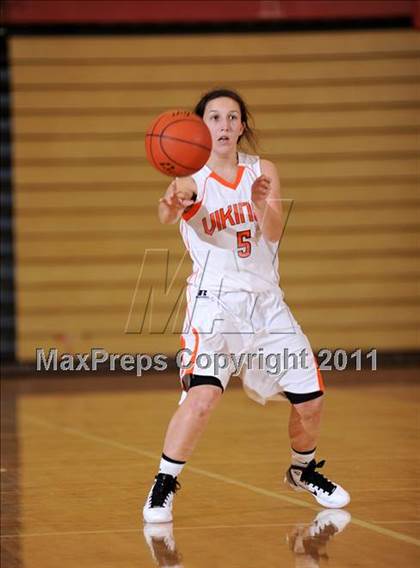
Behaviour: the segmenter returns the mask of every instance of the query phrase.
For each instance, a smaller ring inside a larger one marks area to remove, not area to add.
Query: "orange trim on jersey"
[[[238,166],[236,178],[234,182],[233,183],[229,182],[214,172],[211,173],[209,177],[210,177],[216,180],[223,185],[231,189],[236,190],[238,186],[241,181],[245,168],[245,166]]]
[[[182,218],[186,221],[187,221],[195,215],[200,208],[202,204],[202,201],[198,201],[200,202],[197,202],[190,207],[192,208],[183,213]]]

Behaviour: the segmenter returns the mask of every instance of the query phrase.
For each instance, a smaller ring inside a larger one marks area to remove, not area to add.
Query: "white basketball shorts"
[[[187,290],[187,310],[181,340],[181,350],[178,355],[181,379],[184,392],[180,402],[185,398],[191,376],[217,377],[225,390],[232,375],[241,377],[245,392],[253,399],[263,404],[268,400],[285,400],[290,395],[303,395],[322,392],[324,388],[322,378],[309,342],[284,300],[281,289],[252,293],[240,291],[215,293],[189,286]]]

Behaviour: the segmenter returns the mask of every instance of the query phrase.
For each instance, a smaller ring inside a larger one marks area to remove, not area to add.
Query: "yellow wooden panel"
[[[265,138],[262,142],[262,147],[267,152],[281,155],[282,160],[288,160],[288,154],[301,155],[321,154],[326,155],[330,153],[338,154],[361,152],[389,152],[416,151],[420,152],[420,140],[419,133],[409,133],[411,134],[375,135],[353,136],[351,135],[291,138],[284,136]],[[46,160],[50,161],[55,159],[64,160],[68,158],[86,160],[92,158],[136,158],[145,156],[144,137],[140,133],[137,140],[105,141],[50,141],[16,142],[14,149],[14,162],[17,167],[24,161]]]
[[[20,281],[26,285],[37,283],[68,282],[87,282],[92,283],[104,281],[110,281],[115,282],[131,280],[134,286],[137,279],[140,267],[140,260],[139,263],[119,264],[87,265],[83,265],[76,268],[72,266],[55,265],[49,266],[47,270],[41,272],[39,267],[35,266],[30,266],[18,265],[16,271],[16,278],[18,288]]]
[[[367,109],[349,108],[344,110],[334,110],[333,108],[313,109],[280,110],[275,112],[262,108],[253,113],[257,128],[265,131],[289,129],[288,136],[305,136],[307,131],[319,130],[325,133],[332,129],[349,129],[356,128],[366,129],[374,127],[384,128],[406,126],[415,126],[420,124],[420,109],[418,103],[414,102],[411,106],[392,107],[376,109],[373,105]],[[50,117],[45,117],[44,121],[49,121]],[[36,119],[28,117],[28,121]],[[110,126],[113,120],[110,116]],[[90,117],[85,117],[88,122]]]
[[[153,215],[157,220],[157,205],[144,204],[145,196],[149,199],[150,193],[137,189],[129,190],[121,189],[117,191],[101,191],[101,189],[96,188],[80,191],[76,187],[69,189],[61,189],[58,183],[56,188],[49,191],[26,189],[22,186],[17,185],[16,188],[14,204],[16,210],[20,215],[33,214],[32,210],[42,211],[46,212],[50,209],[55,209],[57,208],[70,210],[76,207],[101,207],[101,209],[109,207],[116,211],[120,207],[138,207],[143,206],[143,215]],[[166,181],[163,177],[161,191],[163,193],[170,180]],[[412,195],[409,187],[406,194]]]
[[[23,217],[41,214],[45,214],[49,211],[60,209],[64,213],[71,214],[73,208],[87,208],[94,207],[102,212],[109,207],[115,214],[121,208],[134,208],[141,207],[142,220],[157,220],[157,195],[163,194],[170,180],[162,177],[160,187],[152,190],[136,189],[127,190],[122,188],[114,191],[102,191],[101,187],[82,190],[78,190],[77,186],[69,189],[61,189],[60,184],[48,191],[27,189],[22,185],[15,186],[14,201],[14,207],[16,212]],[[404,206],[406,200],[412,201],[420,198],[420,188],[417,182],[406,183],[402,180],[388,185],[346,185],[341,192],[326,186],[300,187],[294,187],[284,183],[282,191],[284,199],[294,199],[301,210],[310,210],[314,207],[339,208],[344,206],[363,207],[369,208],[375,205],[379,208]]]
[[[391,301],[394,299],[398,304],[398,300],[407,300],[420,299],[420,290],[418,281],[408,281],[403,279],[389,282],[386,278],[375,281],[368,281],[366,282],[362,279],[352,282],[330,283],[329,281],[320,282],[316,285],[312,282],[296,284],[285,287],[284,291],[286,296],[286,301],[292,305],[300,301],[315,302],[325,302],[329,301],[342,302],[346,304],[353,301],[356,303],[360,301],[372,300],[372,302]]]
[[[360,325],[358,326],[373,325],[378,328],[383,325],[391,327],[396,324],[411,326],[420,325],[420,317],[419,302],[395,303],[373,303],[369,305],[364,304],[359,307],[355,299],[349,306],[337,306],[325,304],[319,308],[313,307],[295,307],[296,316],[303,326],[319,325],[325,322],[331,325],[345,323],[350,326]],[[46,312],[35,317],[31,314],[19,313],[19,327],[27,333],[37,333],[46,330],[51,334],[74,333],[89,333],[92,337],[99,329],[103,332],[124,333],[129,311],[129,306],[118,313],[104,310],[98,313],[87,310],[76,310],[71,314]],[[162,303],[153,313],[153,328],[156,333],[165,329],[165,324],[170,321],[173,304],[167,307]],[[143,312],[134,315],[130,329],[134,331],[135,327],[134,320],[142,321]],[[177,333],[181,332],[184,315],[183,309],[176,328]]]
[[[13,98],[13,108],[14,112],[26,109],[70,109],[74,115],[77,109],[91,109],[91,114],[104,109],[111,109],[115,112],[123,108],[125,113],[131,109],[164,107],[165,108],[190,108],[201,95],[203,89],[178,89],[125,90],[122,86],[120,90],[104,90],[97,92],[79,91],[69,88],[62,92],[15,92]],[[381,102],[390,102],[419,101],[419,86],[411,83],[406,84],[391,84],[378,86],[366,85],[358,85],[354,88],[333,85],[325,86],[298,87],[294,88],[288,86],[269,89],[260,87],[250,87],[240,90],[252,109],[252,105],[284,105],[292,107],[299,105],[317,105],[363,103],[377,104]]]
[[[365,128],[378,127],[382,129],[389,127],[415,126],[420,124],[420,109],[413,106],[405,108],[376,109],[374,107],[361,110],[352,109],[345,112],[328,109],[312,110],[299,109],[299,111],[265,111],[255,110],[253,114],[257,128],[263,131],[282,130],[289,129],[287,137],[306,136],[306,132],[315,129],[325,132],[331,129],[341,128]],[[128,133],[138,139],[155,117],[155,112],[150,111],[142,115],[133,110],[133,114],[108,115],[104,121],[103,116],[88,115],[84,116],[67,116],[63,115],[45,116],[37,116],[35,112],[32,116],[17,114],[11,118],[18,141],[20,135],[29,134],[55,134],[61,137],[67,134],[90,133],[97,139],[101,136]]]
[[[103,232],[106,237],[111,230],[121,234],[119,238],[124,238],[128,231],[136,232],[128,237],[136,243],[140,251],[145,246],[149,246],[158,239],[160,246],[165,244],[165,236],[170,236],[171,226],[163,226],[154,218],[149,219],[143,218],[140,213],[122,215],[117,213],[113,215],[108,213],[100,215],[89,214],[73,216],[54,216],[22,217],[17,220],[16,225],[18,238],[23,237],[35,236],[41,234],[43,239],[50,233],[52,238],[56,238],[62,231],[66,231],[66,238],[72,234],[77,238],[78,233],[91,234],[94,239]],[[341,229],[347,228],[356,234],[357,229],[381,227],[382,232],[390,224],[395,235],[399,233],[393,226],[401,226],[401,231],[405,232],[403,225],[418,223],[418,206],[399,207],[392,210],[372,207],[354,212],[344,207],[329,211],[328,208],[304,209],[300,212],[298,203],[289,216],[285,230],[284,239],[298,234],[303,235],[307,238],[309,234],[339,234]],[[172,243],[167,240],[166,245],[170,247]],[[79,246],[83,246],[83,241],[79,241]]]
[[[124,334],[127,321],[129,314],[129,304],[126,309],[119,313],[102,311],[102,313],[98,313],[87,310],[81,313],[77,313],[76,308],[74,314],[59,313],[56,314],[46,313],[37,317],[30,314],[19,314],[19,327],[26,333],[30,334],[43,332],[45,330],[52,334],[75,334],[88,335],[93,338],[98,331],[116,334]],[[171,317],[171,313],[170,309],[166,310],[162,309],[158,312],[153,312],[153,331],[160,334],[164,331]],[[178,335],[181,333],[185,310],[182,311],[174,331]],[[140,327],[135,328],[133,323],[132,333],[140,334]],[[150,333],[148,323],[146,323],[146,333]],[[141,313],[138,318],[142,317]]]
[[[106,120],[101,116],[67,116],[63,115],[51,116],[43,116],[18,114],[12,117],[12,122],[15,131],[19,134],[29,133],[33,134],[44,133],[55,133],[60,135],[71,133],[91,133],[96,136],[105,133],[135,133],[137,138],[140,132],[144,132],[155,117],[155,113],[151,111],[144,114],[137,114],[133,113],[133,115],[123,114],[119,116],[107,116]],[[404,116],[410,116],[414,113],[412,111],[400,116],[402,121]]]
[[[379,277],[377,281],[364,281],[333,283],[326,281],[295,284],[285,287],[286,301],[292,305],[302,299],[308,302],[322,302],[331,301],[347,303],[352,300],[356,302],[368,300],[377,301],[408,300],[419,297],[419,283],[412,280],[388,281],[385,277],[382,281]],[[61,309],[85,309],[101,307],[113,309],[117,306],[130,306],[135,294],[135,285],[129,286],[104,289],[99,285],[77,289],[69,287],[64,289],[53,289],[45,291],[18,290],[16,301],[20,313],[37,314],[43,309],[51,310],[51,306],[57,306]],[[174,282],[175,289],[180,289],[185,282],[184,274]],[[152,274],[146,282],[151,286],[156,284],[156,276]],[[185,270],[186,275],[190,273]]]
[[[59,306],[60,309],[67,309],[76,308],[76,310],[102,307],[105,311],[108,308],[114,310],[116,306],[125,306],[128,311],[132,301],[135,296],[136,288],[134,283],[131,287],[102,289],[100,285],[78,289],[65,288],[66,290],[54,289],[44,293],[40,293],[40,291],[30,291],[26,290],[18,292],[17,297],[17,304],[21,313],[39,313],[39,310],[44,309],[51,310],[51,306]],[[174,289],[180,290],[185,284],[185,277],[174,282]],[[410,290],[413,285],[412,283],[405,286],[400,295],[406,293],[406,297],[410,297]],[[151,287],[156,285],[156,278],[152,279],[148,279],[148,283]]]
[[[23,334],[19,335],[18,350],[18,360],[23,361],[33,361],[37,347],[47,349],[54,347],[58,348],[61,353],[65,352],[82,353],[89,352],[93,345],[104,349],[111,353],[163,353],[169,355],[175,354],[180,349],[180,340],[178,334],[170,335],[143,336],[133,335],[101,335],[99,331],[94,337],[83,338],[78,335],[54,336],[45,332],[37,337],[28,337]],[[366,350],[374,348],[385,350],[395,350],[416,349],[420,347],[419,335],[417,330],[403,325],[394,328],[394,333],[390,333],[386,325],[374,330],[370,329],[366,330],[357,326],[352,329],[322,329],[305,326],[304,331],[308,336],[315,351],[326,347],[334,349],[338,348],[350,350],[361,348]]]
[[[337,277],[358,280],[363,279],[364,275],[382,277],[392,276],[399,272],[403,273],[420,274],[420,267],[415,258],[405,257],[390,254],[388,258],[385,259],[375,256],[368,258],[361,256],[357,261],[349,260],[344,256],[343,258],[322,258],[322,261],[315,257],[311,259],[306,259],[304,263],[298,258],[292,257],[282,260],[281,256],[280,268],[281,274],[285,274],[290,279],[305,278],[314,279],[318,278],[325,279]],[[285,285],[287,281],[285,277]]]
[[[295,61],[291,63],[263,61],[256,63],[250,62],[245,57],[240,61],[221,63],[214,63],[210,61],[206,64],[180,61],[177,65],[169,62],[165,65],[151,65],[136,63],[125,65],[111,64],[97,66],[93,60],[91,65],[62,64],[56,65],[20,65],[12,66],[12,87],[20,91],[31,91],[26,87],[36,85],[39,89],[44,84],[52,85],[67,86],[77,85],[94,86],[99,90],[110,86],[123,88],[125,83],[131,89],[133,84],[147,90],[149,83],[159,82],[168,87],[185,83],[189,85],[193,82],[199,88],[206,89],[210,78],[216,75],[220,83],[232,82],[232,76],[240,77],[240,81],[255,82],[255,86],[262,81],[279,81],[287,87],[291,82],[312,81],[322,83],[339,79],[348,81],[352,76],[355,85],[358,78],[365,79],[386,78],[390,83],[418,75],[418,61],[412,58],[406,59],[392,59],[392,57],[382,60],[341,61],[338,66],[336,61]]]
[[[420,153],[420,138],[419,133],[406,134],[370,135],[356,136],[350,133],[339,136],[305,137],[292,137],[284,136],[274,137],[270,136],[261,141],[261,145],[266,153],[278,155],[283,162],[289,160],[289,154],[294,156],[301,155],[305,155],[309,158],[313,155],[321,155],[325,157],[329,154],[347,154],[350,156],[356,153],[370,153],[389,152],[392,156],[392,152],[416,151]]]
[[[358,178],[366,176],[376,177],[397,176],[414,176],[418,174],[418,161],[417,157],[398,158],[355,160],[344,160],[332,156],[323,160],[316,159],[305,161],[303,159],[294,161],[289,158],[282,163],[276,163],[281,175],[285,178],[304,179],[323,178],[352,179],[357,183]],[[154,181],[165,184],[164,177],[151,167],[140,162],[126,165],[109,164],[105,158],[102,164],[94,166],[88,163],[84,166],[61,167],[55,166],[33,166],[21,167],[16,170],[15,180],[18,184],[29,183],[68,183],[139,182],[139,190],[143,189],[140,184]]]
[[[300,307],[297,303],[293,311],[296,315],[296,317],[303,327],[317,326],[322,327],[325,323],[329,328],[334,326],[341,327],[364,326],[379,329],[382,325],[387,326],[391,329],[393,325],[400,326],[415,327],[420,325],[420,319],[419,300],[405,303],[399,305],[385,304],[372,305],[368,306],[364,305],[358,306],[357,300],[347,306],[335,307],[326,304],[318,308]]]
[[[393,231],[369,234],[360,234],[357,228],[353,234],[347,234],[343,235],[338,232],[332,238],[331,234],[304,236],[286,232],[280,246],[281,254],[285,257],[289,258],[297,253],[301,254],[307,252],[311,254],[319,254],[321,258],[331,253],[340,254],[344,254],[351,253],[351,257],[356,260],[359,254],[365,254],[365,252],[374,251],[369,254],[377,254],[378,256],[395,251],[405,251],[414,254],[419,252],[420,232],[403,232]]]
[[[61,258],[61,262],[67,262],[71,259],[76,259],[72,262],[80,261],[80,263],[90,259],[100,262],[102,259],[105,263],[108,259],[132,258],[132,260],[141,259],[144,253],[144,248],[142,243],[137,239],[128,239],[116,238],[105,241],[94,239],[81,242],[76,240],[72,241],[67,240],[60,243],[53,239],[46,241],[22,240],[18,240],[16,244],[16,253],[21,263],[26,264],[32,263],[40,261],[42,267],[42,259],[50,263],[49,259],[57,259]],[[160,235],[160,228],[168,228],[163,224],[156,233],[156,248],[164,248],[173,249],[175,245],[181,252],[183,246],[177,232],[173,235],[166,232]]]
[[[79,166],[67,167],[22,167],[16,170],[16,174],[15,178],[18,185],[24,183],[46,183],[50,184],[63,182],[70,183],[77,183],[124,182],[134,182],[139,183],[139,191],[143,190],[141,184],[155,181],[163,184],[167,183],[167,178],[160,174],[151,167],[139,163],[138,165],[123,166],[104,164],[96,167],[88,164],[84,167]]]
[[[130,287],[113,289],[90,288],[80,289],[53,289],[43,293],[22,291],[18,294],[17,310],[20,317],[31,317],[35,320],[42,320],[46,316],[71,315],[83,319],[83,312],[89,312],[89,318],[101,317],[105,314],[110,317],[124,315],[127,320],[131,309],[133,322],[141,319],[148,309],[163,318],[169,318],[172,310],[177,306],[182,306],[182,313],[185,314],[186,283],[184,278],[166,282],[171,287],[165,288],[158,275],[153,281],[143,282],[141,287],[137,288],[135,284]],[[414,281],[370,281],[361,281],[337,283],[327,281],[323,287],[318,283],[314,290],[308,285],[296,285],[286,286],[285,291],[288,303],[298,306],[302,310],[358,307],[363,310],[363,306],[383,308],[389,305],[402,307],[420,303],[419,283]],[[149,297],[151,301],[149,308],[145,305]],[[52,303],[53,298],[56,303]]]
[[[146,247],[172,248],[170,275],[184,253],[177,227],[161,227],[156,218],[156,202],[169,181],[144,163],[143,132],[157,112],[180,106],[189,108],[209,85],[208,78],[217,69],[218,80],[238,87],[249,102],[262,133],[262,151],[276,156],[286,196],[296,200],[282,245],[281,260],[282,283],[307,334],[314,334],[319,345],[356,346],[401,349],[418,347],[416,332],[418,287],[414,279],[420,269],[415,260],[418,234],[406,227],[417,223],[419,194],[414,182],[418,175],[416,126],[420,123],[418,86],[413,81],[416,70],[415,50],[420,50],[420,37],[410,30],[316,34],[259,34],[144,37],[12,38],[11,54],[21,60],[13,65],[12,80],[18,89],[13,98],[14,138],[17,142],[15,158],[18,317],[19,357],[33,359],[33,347],[43,341],[59,342],[67,350],[85,350],[94,344],[148,352],[161,349],[162,336],[134,336],[121,333]],[[154,259],[143,285],[154,283],[162,276],[161,263]],[[175,351],[180,344],[177,335],[164,337],[165,348]],[[69,88],[53,90],[42,91],[42,83],[67,83]],[[180,288],[191,266],[187,260],[176,280]],[[156,312],[164,319],[170,298],[159,301]],[[89,87],[101,84],[113,85],[97,91]],[[165,89],[146,87],[165,81]],[[279,81],[269,89],[264,81]],[[44,165],[30,165],[35,160],[45,160]],[[325,79],[329,85],[312,85]]]
[[[160,226],[156,219],[150,219],[150,226],[142,216],[140,211],[123,215],[117,213],[95,214],[94,210],[87,211],[74,216],[68,215],[39,215],[35,217],[20,217],[16,223],[16,230],[18,235],[25,235],[43,233],[59,233],[63,231],[76,232],[83,231],[91,232],[100,231],[110,231],[123,232],[129,230],[133,231],[138,230],[141,238],[141,231],[148,229],[159,231]],[[367,226],[374,227],[379,225],[416,223],[419,218],[419,207],[397,208],[393,211],[377,209],[373,206],[371,210],[359,210],[356,219],[353,211],[343,207],[334,211],[333,219],[329,210],[316,210],[316,215],[309,211],[302,215],[299,209],[299,204],[296,204],[289,217],[286,232],[288,227],[317,227],[339,226],[344,227]]]
[[[409,183],[404,180],[396,180],[390,184],[385,184],[383,180],[375,184],[366,185],[362,184],[356,185],[357,179],[352,186],[353,178],[351,178],[348,185],[342,186],[340,191],[334,188],[322,186],[317,184],[312,187],[297,187],[294,185],[290,187],[286,183],[283,189],[283,194],[285,198],[292,198],[296,200],[300,206],[310,209],[312,203],[317,202],[323,202],[328,206],[342,207],[344,203],[352,207],[360,206],[361,203],[367,201],[371,203],[377,202],[377,207],[382,207],[386,204],[391,204],[395,205],[402,203],[406,200],[418,199],[420,196],[420,188],[415,178]]]
[[[323,257],[321,261],[313,255],[303,261],[300,257],[281,258],[281,273],[291,278],[296,277],[315,279],[333,277],[339,274],[343,277],[358,278],[364,275],[374,275],[381,276],[392,275],[396,272],[420,274],[420,266],[414,257],[404,257],[398,253],[394,255],[390,254],[388,258],[361,256],[356,263],[354,259],[348,260],[343,254],[343,258],[331,257]],[[42,272],[38,265],[18,265],[16,270],[17,286],[22,283],[25,287],[36,284],[68,283],[70,287],[72,282],[98,283],[105,282],[131,282],[135,285],[141,266],[142,258],[140,255],[138,263],[105,263],[97,265],[83,264],[77,267],[64,264],[60,265],[55,264],[49,265]],[[174,254],[173,262],[176,262],[182,258],[182,252],[178,256]]]
[[[89,352],[93,345],[106,349],[110,353],[162,353],[173,356],[180,348],[179,335],[149,336],[127,335],[103,336],[98,334],[92,337],[86,338],[78,336],[56,336],[43,334],[38,337],[27,338],[23,335],[19,336],[18,350],[18,360],[23,361],[33,361],[35,357],[35,351],[38,347],[47,350],[53,347],[59,348],[59,352],[85,353]],[[387,328],[365,331],[361,328],[341,330],[322,330],[304,326],[305,333],[309,336],[312,347],[316,351],[322,348],[341,349],[345,348],[349,351],[356,349],[364,349],[369,350],[373,348],[387,350],[395,350],[418,349],[420,345],[419,335],[417,330],[401,326],[397,328],[397,333],[390,334]]]
[[[310,325],[305,327],[305,333],[307,334],[314,349],[318,349],[327,347],[333,349],[344,348],[348,350],[361,349],[369,350],[373,348],[378,350],[399,351],[419,349],[420,345],[420,337],[417,329],[402,325],[397,328],[393,334],[386,325],[382,329],[370,330],[365,330],[361,328],[329,331],[313,329]]]
[[[340,53],[357,54],[367,57],[369,53],[387,53],[391,55],[406,50],[420,49],[420,38],[415,30],[395,30],[355,31],[299,34],[295,33],[271,33],[222,35],[218,34],[176,35],[137,37],[132,36],[92,37],[87,36],[79,37],[12,37],[10,50],[11,60],[45,58],[51,60],[55,59],[94,58],[120,57],[137,60],[147,54],[148,58],[161,60],[164,53],[166,58],[189,57],[217,57],[238,56],[245,57],[277,55],[283,56],[300,55],[313,57],[317,55],[327,54],[333,57]]]
[[[146,241],[155,248],[182,251],[184,248],[177,231],[173,233],[161,230],[168,227],[159,225],[156,229],[156,233],[152,240],[113,238],[106,240],[90,239],[82,241],[78,240],[65,240],[59,241],[54,238],[48,240],[18,239],[16,243],[16,257],[22,265],[37,265],[39,269],[47,270],[49,265],[57,263],[70,263],[76,267],[80,264],[85,264],[89,262],[97,264],[115,261],[137,262],[142,258]],[[312,234],[309,239],[307,235],[301,235],[292,230],[286,232],[280,246],[282,258],[288,258],[298,254],[308,256],[315,253],[322,257],[332,253],[339,254],[351,253],[353,258],[357,258],[358,254],[367,254],[363,251],[374,251],[370,254],[385,254],[389,252],[404,250],[413,254],[419,250],[420,232],[390,231],[385,228],[381,232],[370,234],[363,234],[356,230],[352,233],[341,234],[338,229],[333,239],[330,234]]]
[[[80,334],[57,334],[44,332],[41,336],[31,335],[29,337],[24,334],[19,334],[19,344],[18,359],[22,361],[30,361],[35,359],[36,348],[43,348],[47,350],[53,347],[59,348],[60,353],[65,352],[79,353],[90,352],[93,346],[107,350],[110,353],[148,353],[153,354],[162,353],[175,354],[180,348],[180,340],[179,333],[162,335],[158,334],[152,335],[144,335],[116,333],[112,335],[99,333],[92,336],[84,336]]]
[[[163,328],[172,316],[173,310],[177,310],[180,315],[179,321],[181,325],[185,317],[186,305],[185,282],[180,282],[167,291],[155,286],[145,287],[137,293],[134,287],[130,295],[125,295],[118,304],[113,300],[106,304],[89,303],[85,305],[69,304],[63,301],[54,306],[48,305],[29,308],[23,304],[18,304],[18,313],[20,321],[26,318],[30,319],[36,324],[50,319],[58,324],[58,316],[69,317],[71,322],[76,321],[74,329],[80,324],[80,329],[91,328],[91,323],[93,328],[97,325],[97,320],[101,322],[98,328],[104,330],[109,328],[102,326],[102,318],[108,318],[111,325],[110,329],[114,329],[115,323],[123,321],[123,331],[128,321],[130,331],[137,331],[141,321],[146,317],[153,317],[153,326],[158,325],[152,329],[156,332]],[[400,302],[409,302],[410,298],[400,299]],[[29,332],[31,328],[23,327]],[[88,319],[83,315],[88,313]],[[145,305],[149,298],[149,305]],[[62,325],[66,325],[65,320]]]
[[[319,210],[314,213],[306,210],[305,213],[299,209],[299,203],[297,203],[291,212],[286,229],[286,236],[288,228],[314,227],[321,226],[327,229],[328,226],[339,227],[343,229],[348,226],[352,227],[356,226],[360,228],[369,226],[371,227],[379,225],[416,223],[418,221],[420,212],[418,206],[405,209],[399,208],[392,211],[386,210],[382,210],[373,206],[371,210],[361,210],[356,212],[343,207],[334,211],[333,217],[328,210]]]

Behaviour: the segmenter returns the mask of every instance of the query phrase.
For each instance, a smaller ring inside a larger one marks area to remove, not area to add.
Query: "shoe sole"
[[[162,519],[156,520],[154,520],[146,519],[144,516],[143,519],[144,524],[165,524],[173,522],[173,521],[172,517],[170,520],[160,520]]]
[[[166,519],[158,518],[155,519],[147,518],[143,511],[143,519],[144,523],[148,524],[165,523],[169,523],[173,521],[173,517],[172,514],[168,517],[164,518]]]

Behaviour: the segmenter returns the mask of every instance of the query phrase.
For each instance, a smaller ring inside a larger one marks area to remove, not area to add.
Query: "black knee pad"
[[[301,394],[284,391],[284,394],[291,403],[292,404],[298,404],[306,402],[317,398],[321,396],[323,396],[324,392],[320,390],[318,391],[313,391],[315,392]]]
[[[208,376],[193,374],[185,376],[182,379],[184,387],[187,392],[191,388],[196,386],[207,385],[218,386],[224,393],[224,389],[221,382],[218,378],[212,376]]]

